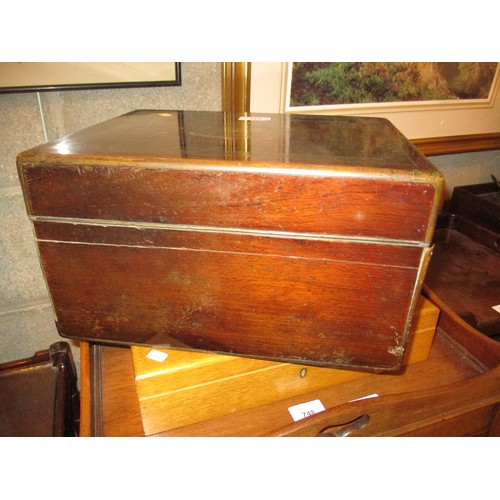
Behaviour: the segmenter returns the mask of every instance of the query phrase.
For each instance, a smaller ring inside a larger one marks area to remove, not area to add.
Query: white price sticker
[[[238,118],[241,121],[270,121],[271,117],[250,116],[242,116]]]
[[[493,309],[499,313],[500,313],[500,305],[495,305],[497,306],[492,306]]]
[[[153,360],[153,361],[162,362],[168,357],[168,353],[163,352],[153,349],[146,356],[146,358]]]
[[[320,400],[314,400],[309,402],[304,403],[290,407],[288,409],[294,421],[297,421],[321,412],[326,410]]]

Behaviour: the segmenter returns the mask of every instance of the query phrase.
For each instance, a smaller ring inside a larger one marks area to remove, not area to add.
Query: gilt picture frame
[[[422,102],[385,105],[346,106],[305,107],[301,109],[293,109],[288,102],[288,94],[289,76],[292,63],[251,62],[251,104],[250,108],[252,112],[302,113],[317,114],[337,114],[381,117],[388,119],[400,130],[425,154],[432,155],[491,150],[500,148],[500,98],[499,93],[500,79],[498,67],[488,98],[477,101],[443,103],[439,102],[427,103]]]
[[[286,111],[314,111],[333,110],[337,112],[388,112],[409,109],[419,110],[434,109],[490,107],[497,92],[500,64],[483,62],[404,62],[316,63],[312,63],[288,63],[287,68]]]

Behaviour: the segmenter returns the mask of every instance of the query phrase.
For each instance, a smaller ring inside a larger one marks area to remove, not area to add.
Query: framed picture
[[[181,72],[180,63],[176,62],[162,63],[138,63],[94,62],[77,63],[69,62],[9,62],[0,64],[0,92],[23,92],[61,90],[71,90],[131,87],[162,86],[181,86]]]
[[[427,154],[442,154],[500,148],[500,72],[498,63],[252,63],[251,102],[251,112],[264,112],[359,115],[387,118],[403,133]],[[329,87],[334,87],[335,92],[327,93]]]
[[[333,109],[337,111],[364,112],[382,112],[399,111],[410,108],[418,110],[474,107],[490,106],[498,77],[498,63],[478,62],[347,62],[295,62],[287,65],[287,78],[286,111],[319,111]]]

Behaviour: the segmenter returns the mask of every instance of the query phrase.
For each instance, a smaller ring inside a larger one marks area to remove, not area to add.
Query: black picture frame
[[[178,86],[182,85],[180,61],[170,63],[0,63],[0,93],[38,92],[68,90],[106,89],[125,88]],[[133,66],[143,65],[147,64],[161,71],[160,65],[165,65],[165,78],[158,78],[156,70],[155,77],[150,78],[144,73],[145,78],[135,79],[126,72],[132,73]],[[65,65],[74,72],[74,76],[69,77],[70,81],[61,82],[56,76],[51,81],[51,72],[57,65],[59,70],[64,66]],[[96,68],[107,66],[113,65],[118,68],[118,76],[106,81],[105,75],[100,75]],[[2,67],[6,70],[8,64],[10,70],[14,64],[20,64],[15,73],[19,76],[18,80],[19,84],[11,84],[17,79],[2,77]],[[36,65],[37,73],[32,78],[29,73],[31,65]],[[121,79],[120,70],[124,73]],[[93,81],[85,81],[88,77]]]

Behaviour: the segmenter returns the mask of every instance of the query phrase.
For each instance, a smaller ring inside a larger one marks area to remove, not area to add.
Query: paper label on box
[[[308,402],[293,406],[288,408],[288,412],[289,411],[294,421],[297,421],[321,412],[325,410],[325,408],[320,400],[314,400]]]
[[[267,117],[251,116],[242,116],[238,118],[241,121],[270,121],[271,119],[271,117]]]
[[[493,309],[499,313],[500,313],[500,305],[495,305],[497,306],[492,306]]]
[[[168,357],[168,353],[166,353],[153,349],[145,356],[149,359],[159,362],[163,362]]]

